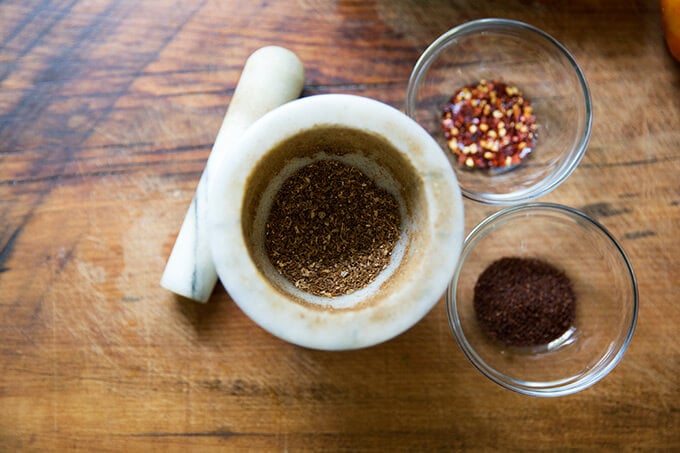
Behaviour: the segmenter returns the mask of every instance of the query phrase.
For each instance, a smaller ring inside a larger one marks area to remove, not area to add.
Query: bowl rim
[[[456,270],[446,293],[446,309],[450,327],[459,347],[472,365],[493,382],[505,388],[521,394],[538,397],[553,397],[564,396],[582,391],[600,381],[614,369],[623,357],[632,339],[636,327],[639,308],[639,294],[637,280],[631,262],[617,239],[599,222],[581,211],[571,207],[555,203],[541,202],[532,202],[504,208],[481,221],[466,237]],[[469,254],[479,240],[491,231],[497,221],[517,213],[536,211],[548,211],[587,222],[607,238],[622,259],[629,274],[632,293],[631,321],[624,339],[615,351],[611,350],[586,373],[575,380],[558,380],[543,384],[539,382],[524,382],[522,386],[515,380],[487,364],[477,353],[465,336],[458,313],[456,294],[459,276]]]
[[[527,188],[505,194],[483,193],[469,190],[461,184],[461,191],[464,197],[474,201],[489,205],[513,205],[530,201],[547,194],[556,188],[569,177],[578,166],[582,159],[588,146],[592,131],[593,116],[592,99],[589,87],[582,69],[565,46],[548,33],[530,24],[516,20],[501,18],[483,18],[466,22],[451,29],[441,35],[427,47],[418,59],[412,71],[408,81],[404,110],[406,114],[415,120],[416,104],[416,97],[423,79],[428,70],[440,52],[452,41],[461,36],[491,29],[507,29],[518,28],[533,34],[538,38],[550,43],[568,62],[574,71],[580,86],[585,108],[585,117],[584,130],[579,140],[570,151],[570,155],[554,170],[545,178]]]

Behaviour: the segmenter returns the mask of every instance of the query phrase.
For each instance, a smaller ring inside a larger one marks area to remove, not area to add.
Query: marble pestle
[[[188,210],[161,278],[161,286],[177,294],[202,303],[207,302],[217,281],[217,276],[208,241],[208,233],[206,228],[208,188],[208,179],[221,177],[214,172],[218,167],[217,162],[224,153],[229,153],[249,126],[266,113],[283,104],[299,97],[304,83],[304,72],[302,64],[298,57],[291,51],[277,46],[268,46],[256,50],[247,60],[228,109],[200,179],[193,199]]]

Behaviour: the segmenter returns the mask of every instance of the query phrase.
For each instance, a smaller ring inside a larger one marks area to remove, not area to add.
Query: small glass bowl
[[[503,209],[481,222],[466,238],[459,264],[447,293],[447,309],[450,326],[461,349],[474,366],[490,379],[506,388],[526,395],[550,397],[572,394],[593,385],[609,373],[621,359],[630,342],[636,324],[638,308],[638,291],[633,269],[621,246],[603,226],[580,211],[560,205],[545,203],[529,203]],[[561,337],[546,345],[532,348],[509,347],[489,337],[478,325],[473,304],[474,290],[479,275],[494,261],[503,257],[529,257],[542,259],[564,272],[571,281],[576,297],[576,314],[574,324]]]
[[[413,118],[436,139],[449,159],[456,173],[463,195],[469,199],[492,205],[510,205],[528,201],[547,194],[563,182],[579,164],[588,144],[592,123],[592,108],[589,90],[582,71],[572,56],[558,41],[539,29],[521,22],[503,19],[482,19],[466,23],[449,30],[430,45],[418,60],[411,74],[406,94],[405,113]],[[538,128],[535,149],[517,166],[508,171],[495,173],[467,168],[457,163],[457,156],[449,150],[441,125],[442,112],[456,90],[481,80],[504,82],[519,89],[532,104]]]

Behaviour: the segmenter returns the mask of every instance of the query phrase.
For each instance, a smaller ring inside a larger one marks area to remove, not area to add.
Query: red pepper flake
[[[442,129],[450,150],[457,155],[459,164],[469,168],[487,169],[492,171],[507,170],[520,164],[523,159],[531,153],[535,145],[537,126],[530,100],[523,97],[522,93],[515,87],[502,82],[481,80],[478,84],[469,85],[457,90],[443,110],[441,120]]]

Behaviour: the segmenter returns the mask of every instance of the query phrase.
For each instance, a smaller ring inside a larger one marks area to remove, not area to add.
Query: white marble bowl
[[[257,324],[279,338],[304,347],[327,350],[341,350],[368,347],[388,340],[410,328],[429,312],[444,293],[456,267],[462,246],[464,229],[462,197],[455,175],[436,142],[414,121],[394,108],[374,100],[357,96],[329,94],[304,98],[277,108],[253,124],[234,149],[226,150],[209,182],[209,229],[211,249],[219,278],[236,304]],[[264,230],[272,199],[283,180],[297,169],[316,159],[339,159],[357,167],[397,198],[402,216],[400,238],[387,268],[370,284],[352,294],[335,297],[323,297],[301,291],[280,275],[270,262],[264,249]]]

